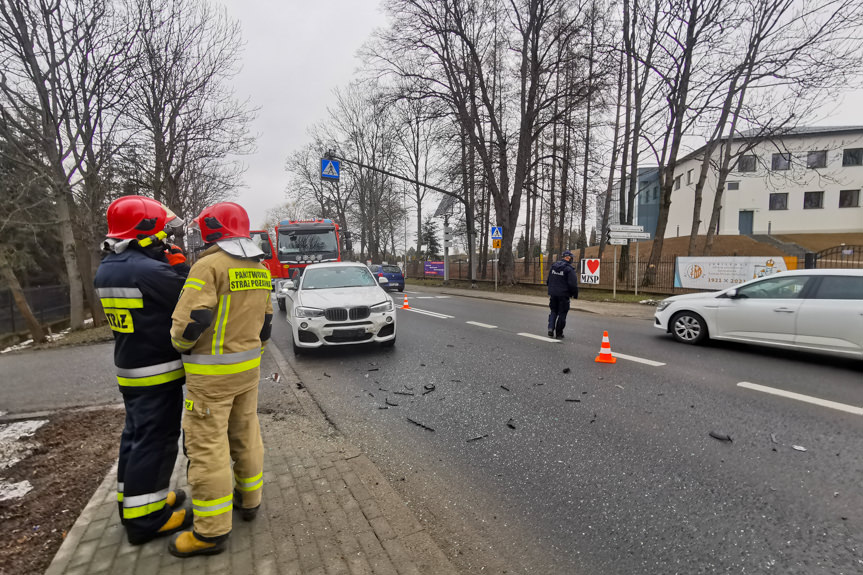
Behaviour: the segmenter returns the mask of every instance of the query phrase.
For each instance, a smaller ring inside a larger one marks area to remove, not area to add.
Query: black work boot
[[[260,505],[250,508],[242,507],[243,501],[242,493],[236,490],[234,492],[234,506],[239,509],[241,513],[241,518],[245,521],[249,522],[255,519],[259,509]]]

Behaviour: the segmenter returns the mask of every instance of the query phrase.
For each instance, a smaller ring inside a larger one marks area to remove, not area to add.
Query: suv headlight
[[[370,310],[372,313],[389,312],[393,311],[393,301],[390,299],[385,300],[387,301],[371,306]]]
[[[308,317],[306,318],[320,317],[324,315],[324,311],[322,309],[307,307],[297,306],[294,311],[294,316],[299,318],[300,317]]]
[[[656,307],[656,312],[660,312],[667,308],[672,302],[673,301],[667,299],[659,302]]]

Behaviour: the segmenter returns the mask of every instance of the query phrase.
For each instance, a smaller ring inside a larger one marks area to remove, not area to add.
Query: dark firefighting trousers
[[[175,385],[168,389],[138,394],[123,394],[126,411],[125,425],[121,438],[117,475],[118,483],[118,504],[121,518],[131,542],[139,538],[147,539],[160,529],[172,515],[172,510],[166,503],[170,481],[178,452],[178,444],[181,426],[183,399],[183,386]]]
[[[202,394],[193,377],[187,379],[187,385],[186,414],[183,420],[184,438],[184,449],[190,461],[188,480],[192,491],[195,534],[205,539],[218,539],[228,535],[232,528],[233,489],[242,495],[242,508],[255,508],[261,504],[263,479],[263,446],[257,413],[258,385],[237,394],[211,398]]]
[[[566,324],[566,319],[570,306],[570,297],[549,296],[549,306],[550,310],[548,326],[548,331],[552,332],[556,335],[562,335]]]

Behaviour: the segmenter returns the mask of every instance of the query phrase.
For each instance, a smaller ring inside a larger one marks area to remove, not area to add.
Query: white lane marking
[[[473,321],[466,321],[465,323],[485,328],[494,329],[498,328],[497,327],[497,326]]]
[[[561,340],[554,339],[543,336],[535,335],[537,334],[526,333],[522,332],[517,334],[517,335],[526,337],[552,343],[561,343]]]
[[[408,308],[403,311],[410,311],[443,319],[448,318],[454,318],[454,316],[443,314],[438,313],[420,309],[412,307]]]
[[[863,415],[863,408],[849,405],[805,395],[765,386],[749,382],[739,382],[737,386],[774,395],[780,396],[792,399],[858,415]]]
[[[615,352],[611,352],[614,357],[648,365],[656,367],[667,365],[664,363],[651,360],[628,355],[622,354]]]
[[[433,296],[416,296],[415,300],[416,299],[435,299],[435,297]]]
[[[442,296],[434,296],[438,299],[448,299],[452,296],[444,295]]]

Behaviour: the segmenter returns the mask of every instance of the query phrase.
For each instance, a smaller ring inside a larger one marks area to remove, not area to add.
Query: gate
[[[840,268],[863,269],[863,246],[857,245],[853,246],[843,245],[829,248],[815,254],[815,268]]]

